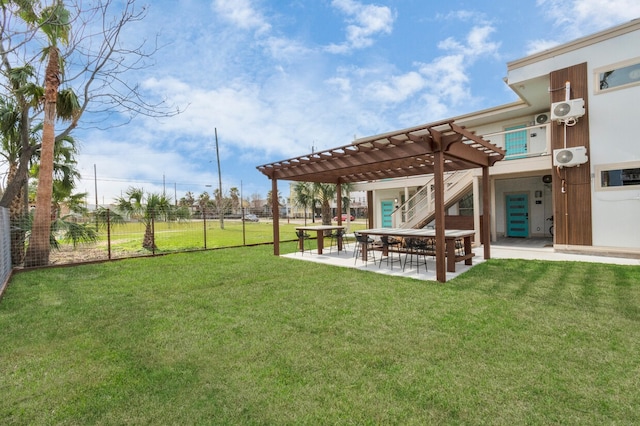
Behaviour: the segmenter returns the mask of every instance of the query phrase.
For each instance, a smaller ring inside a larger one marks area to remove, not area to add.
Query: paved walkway
[[[554,251],[550,239],[535,239],[516,241],[505,239],[491,245],[491,257],[495,259],[519,259],[561,261],[573,261],[606,263],[624,265],[635,265],[640,266],[640,259],[617,257],[596,256],[592,255],[563,253]],[[353,256],[354,243],[350,242],[346,250],[338,253],[334,246],[331,254],[327,247],[321,256],[314,251],[298,252],[282,255],[285,257],[320,263],[371,271],[378,273],[424,280],[436,281],[435,267],[436,269],[435,259],[428,257],[426,273],[422,264],[419,273],[415,268],[408,265],[405,271],[397,263],[387,266],[385,259],[379,267],[380,252],[376,252],[376,264],[370,261],[365,264],[359,259],[355,260]],[[464,265],[464,262],[457,262],[455,273],[446,272],[447,281],[468,270],[473,266]],[[474,266],[484,261],[483,254],[484,250],[481,245],[473,250],[476,255],[473,259]],[[404,255],[401,256],[404,262]]]

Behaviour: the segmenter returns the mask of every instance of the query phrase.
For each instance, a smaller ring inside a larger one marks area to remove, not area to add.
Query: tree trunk
[[[145,231],[143,239],[143,243],[142,246],[146,249],[152,251],[156,249],[153,232],[151,225],[151,223],[145,225]]]
[[[58,90],[60,83],[58,50],[55,46],[51,46],[45,76],[45,93],[44,116],[40,165],[36,198],[36,206],[29,244],[25,260],[25,267],[44,266],[49,264],[51,216],[51,206],[53,187],[53,170],[55,135],[56,103]]]
[[[326,200],[322,202],[322,207],[321,211],[322,217],[322,224],[325,225],[331,225],[331,210],[330,205],[328,200]]]
[[[22,264],[24,260],[25,250],[25,241],[28,217],[28,212],[25,208],[25,195],[24,191],[19,191],[15,197],[11,201],[9,208],[9,214],[11,242],[10,251],[11,249],[11,261],[13,266],[17,266]],[[16,164],[12,162],[9,166],[7,181],[15,180],[18,168]]]

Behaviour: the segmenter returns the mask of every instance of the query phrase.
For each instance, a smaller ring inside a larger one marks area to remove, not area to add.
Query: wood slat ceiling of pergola
[[[444,152],[445,164],[445,171],[451,171],[490,166],[504,157],[505,151],[471,132],[449,120],[369,137],[356,140],[351,144],[290,159],[258,166],[258,170],[271,179],[323,183],[351,183],[426,174],[434,173],[434,153],[440,151]]]

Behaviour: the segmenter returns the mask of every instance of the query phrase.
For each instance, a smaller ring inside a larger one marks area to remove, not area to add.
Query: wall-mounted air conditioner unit
[[[568,148],[556,149],[553,150],[553,165],[559,167],[573,167],[578,166],[587,162],[588,160],[586,153],[586,148],[582,146]]]
[[[551,120],[565,122],[581,117],[585,114],[584,100],[580,98],[575,99],[552,103],[551,106]]]
[[[541,125],[546,124],[550,121],[550,112],[548,112],[544,113],[538,114],[534,116],[534,120],[535,124],[537,124]]]

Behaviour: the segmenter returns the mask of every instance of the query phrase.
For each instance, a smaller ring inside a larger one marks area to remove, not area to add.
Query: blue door
[[[525,158],[527,151],[527,133],[526,129],[521,131],[516,131],[509,133],[505,134],[505,146],[506,154],[509,159]],[[508,131],[527,127],[524,125],[509,127],[504,130]]]
[[[392,220],[391,215],[394,209],[393,201],[381,201],[382,227],[385,228],[392,228]]]
[[[508,237],[523,237],[525,238],[529,236],[528,205],[528,194],[524,193],[522,194],[511,194],[506,196],[507,229],[506,233]]]

